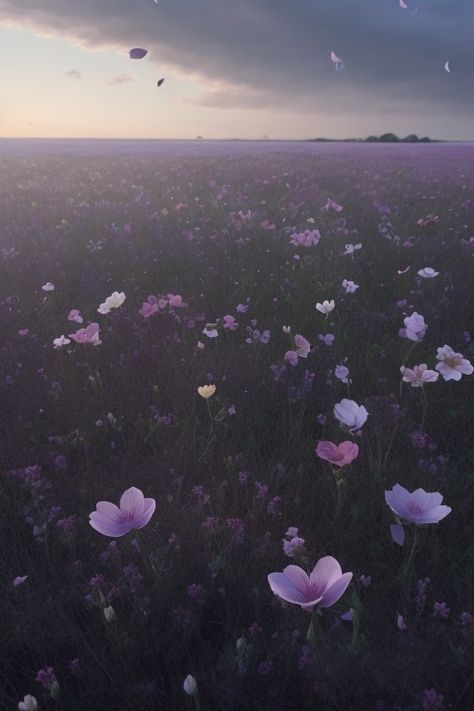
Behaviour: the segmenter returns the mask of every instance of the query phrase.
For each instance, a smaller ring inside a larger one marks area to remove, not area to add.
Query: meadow
[[[243,710],[294,711],[302,709],[400,711],[471,708],[474,701],[474,379],[469,361],[474,361],[474,145],[437,145],[191,144],[156,152],[144,143],[122,147],[97,143],[84,150],[9,148],[0,154],[0,708],[32,711]],[[323,557],[314,582],[304,578]]]

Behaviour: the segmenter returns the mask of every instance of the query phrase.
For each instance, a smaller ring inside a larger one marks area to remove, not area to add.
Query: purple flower
[[[143,493],[135,487],[131,487],[124,492],[120,500],[120,508],[112,503],[104,501],[98,502],[96,506],[96,510],[90,514],[90,525],[96,530],[104,535],[111,537],[119,537],[129,532],[130,530],[142,528],[148,523],[156,508],[156,501],[152,498],[144,498]]]
[[[339,600],[346,590],[352,578],[352,572],[343,573],[337,560],[329,555],[320,559],[309,576],[302,568],[294,565],[287,566],[282,573],[273,573],[268,576],[268,581],[273,593],[283,600],[300,606],[304,609],[311,611],[317,607],[323,608],[331,606]]]
[[[406,489],[397,483],[390,492],[390,490],[385,491],[385,498],[386,502],[397,518],[409,523],[417,525],[421,525],[433,523],[437,523],[445,517],[451,512],[451,508],[442,504],[443,497],[439,492],[429,493],[420,488],[411,493]]]

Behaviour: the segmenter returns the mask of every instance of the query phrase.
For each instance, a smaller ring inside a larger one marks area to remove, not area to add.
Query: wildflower
[[[234,317],[235,316],[229,315],[225,315],[223,318],[223,328],[233,331],[237,330],[239,324]]]
[[[359,449],[358,445],[349,441],[345,441],[338,445],[335,444],[329,441],[320,441],[317,446],[315,452],[319,458],[329,462],[334,465],[342,467],[356,459],[359,453]]]
[[[349,373],[349,369],[346,366],[342,365],[336,365],[334,373],[335,377],[345,384],[349,383],[348,377]]]
[[[455,353],[451,347],[445,344],[444,346],[437,349],[437,354],[436,358],[440,361],[436,366],[436,370],[440,373],[445,381],[452,380],[459,381],[463,375],[469,375],[473,373],[474,369],[469,360],[465,359],[461,353]]]
[[[114,610],[112,606],[108,606],[103,609],[103,611],[104,617],[107,623],[111,624],[117,620],[117,618]]]
[[[404,321],[405,328],[399,330],[399,335],[415,342],[421,342],[426,333],[428,327],[424,320],[424,317],[416,312],[413,312],[410,316],[405,318]]]
[[[166,295],[168,300],[169,306],[173,308],[185,308],[189,305],[188,304],[183,302],[182,297],[181,295],[175,295],[170,293]]]
[[[410,383],[412,387],[421,387],[426,383],[438,381],[439,373],[428,369],[426,364],[421,364],[413,366],[413,369],[402,366],[400,367],[400,371],[403,377],[403,382]]]
[[[18,576],[14,578],[13,583],[12,583],[14,587],[17,587],[21,585],[27,580],[28,576],[28,575],[24,576]]]
[[[83,318],[80,314],[80,311],[77,309],[71,309],[67,317],[68,321],[73,321],[79,323],[83,323]]]
[[[385,500],[397,518],[404,522],[419,525],[423,525],[433,523],[437,523],[448,515],[452,509],[445,505],[441,505],[444,497],[438,492],[427,492],[420,488],[411,493],[406,489],[397,483],[392,490],[385,491]]]
[[[334,406],[334,415],[340,422],[348,428],[351,433],[361,428],[366,421],[369,414],[364,406],[360,406],[354,401],[347,399],[343,399]]]
[[[434,602],[433,609],[433,615],[436,617],[440,617],[445,619],[450,615],[451,609],[447,606],[445,602]]]
[[[311,611],[317,607],[321,608],[330,607],[340,599],[346,590],[352,578],[352,572],[343,574],[340,566],[337,560],[329,555],[320,559],[309,576],[302,568],[294,565],[287,566],[282,573],[273,573],[267,576],[272,592],[284,601],[299,605],[304,609]]]
[[[407,628],[404,618],[400,613],[397,613],[397,624],[398,628],[402,631],[405,631]]]
[[[99,337],[99,323],[91,323],[85,328],[80,329],[72,334],[68,334],[72,339],[78,343],[90,344],[94,346],[100,345],[102,342]]]
[[[18,702],[18,709],[21,711],[37,711],[38,707],[37,701],[35,697],[30,694],[25,695],[23,701]]]
[[[362,245],[363,244],[359,243],[355,245],[351,244],[345,244],[345,251],[343,254],[343,256],[349,255],[353,255],[354,254],[356,250],[360,250],[362,247]]]
[[[46,282],[41,288],[43,291],[48,292],[54,291],[55,289],[54,285],[50,282]]]
[[[209,398],[214,394],[216,390],[216,386],[215,385],[211,385],[207,384],[209,385],[200,386],[197,390],[201,397],[205,399]]]
[[[56,338],[53,340],[53,344],[55,349],[58,349],[62,347],[71,343],[71,340],[67,338],[63,335],[59,336],[61,337]]]
[[[353,293],[359,288],[359,285],[355,284],[353,281],[344,279],[342,283],[342,287],[346,290],[345,291],[346,294]]]
[[[124,492],[120,500],[120,508],[112,503],[104,501],[98,502],[96,506],[96,510],[90,514],[90,525],[96,530],[104,535],[115,538],[124,535],[133,529],[139,529],[144,527],[148,523],[156,508],[156,501],[152,498],[144,498],[143,493],[135,487],[131,487]]]
[[[297,557],[304,552],[305,540],[304,538],[298,536],[298,529],[294,527],[290,527],[286,532],[285,537],[282,541],[283,545],[283,550],[284,554],[291,558]]]
[[[417,272],[418,275],[424,278],[432,278],[436,277],[439,273],[440,272],[437,272],[433,269],[429,267],[425,267]]]
[[[157,302],[152,302],[146,301],[148,302],[143,302],[141,309],[137,312],[145,318],[148,318],[159,311],[159,307]]]
[[[330,312],[334,310],[335,306],[335,301],[333,300],[327,301],[329,300],[326,300],[321,303],[317,303],[315,308],[320,312],[326,315],[327,316]]]
[[[110,296],[106,298],[105,302],[101,304],[97,310],[100,313],[104,315],[108,313],[113,309],[119,308],[125,301],[126,297],[124,292],[120,292],[114,291]]]

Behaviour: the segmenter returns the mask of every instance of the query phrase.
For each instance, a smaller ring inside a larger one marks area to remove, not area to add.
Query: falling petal
[[[399,0],[399,4],[402,9],[408,9],[408,5],[403,1],[405,0]]]
[[[410,268],[410,266],[405,267],[407,268],[401,270],[397,270],[398,275],[400,275],[404,274],[408,272]]]
[[[343,60],[336,55],[332,50],[331,53],[330,57],[332,62],[336,64],[344,63],[343,62]]]
[[[450,66],[450,62],[448,61],[447,61],[444,66],[445,71],[449,73],[451,72]]]
[[[390,524],[390,530],[391,536],[394,542],[401,546],[405,545],[404,544],[404,536],[405,538],[404,530],[402,524]]]
[[[158,80],[157,85],[159,88],[162,85],[165,79],[163,78],[162,78]]]
[[[148,51],[148,50],[141,48],[133,48],[129,51],[129,55],[131,59],[141,59],[147,55]]]

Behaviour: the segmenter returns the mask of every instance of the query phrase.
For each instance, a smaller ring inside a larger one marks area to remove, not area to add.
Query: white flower
[[[55,349],[58,349],[71,343],[71,340],[67,338],[63,335],[59,336],[61,337],[56,338],[53,340],[53,344]]]
[[[38,707],[37,702],[35,697],[30,694],[24,695],[24,700],[18,703],[18,709],[21,711],[37,711]]]
[[[342,283],[343,288],[345,289],[345,293],[355,293],[355,291],[360,287],[352,281],[344,279]]]
[[[43,291],[47,292],[54,291],[55,289],[54,285],[50,282],[46,282],[41,288]]]
[[[361,428],[366,421],[369,414],[364,406],[360,406],[354,401],[347,399],[343,399],[334,406],[334,415],[340,422],[348,428],[351,433]]]
[[[289,326],[283,326],[282,329],[284,334],[289,334],[291,330],[291,327]]]
[[[363,244],[359,243],[355,245],[351,244],[346,244],[345,246],[345,250],[344,255],[353,255],[356,250],[360,250],[362,247],[362,245]]]
[[[106,298],[105,302],[101,304],[97,310],[100,313],[104,315],[108,313],[113,309],[119,308],[124,302],[126,298],[125,292],[120,292],[114,291],[110,296]]]
[[[197,684],[195,679],[192,675],[188,675],[185,679],[183,684],[183,688],[186,694],[190,696],[194,696],[197,692]]]
[[[457,353],[449,346],[445,344],[444,346],[437,349],[437,358],[440,362],[436,365],[436,369],[442,376],[445,381],[452,380],[459,381],[463,375],[469,375],[473,373],[474,369],[469,360],[465,359],[461,353]]]
[[[412,312],[414,313],[404,319],[405,331],[403,335],[410,340],[416,342],[420,342],[425,335],[428,327],[424,320],[424,317],[416,312]]]
[[[316,309],[327,316],[330,312],[334,310],[335,306],[335,304],[334,299],[330,301],[326,300],[321,303],[318,302],[316,305]]]
[[[210,385],[209,384],[200,387],[199,386],[197,390],[201,397],[205,398],[203,399],[207,399],[210,397],[214,394],[216,390],[216,386],[214,384]]]
[[[418,275],[424,278],[432,278],[436,277],[439,273],[440,272],[437,272],[433,269],[429,267],[425,267],[417,272]]]

